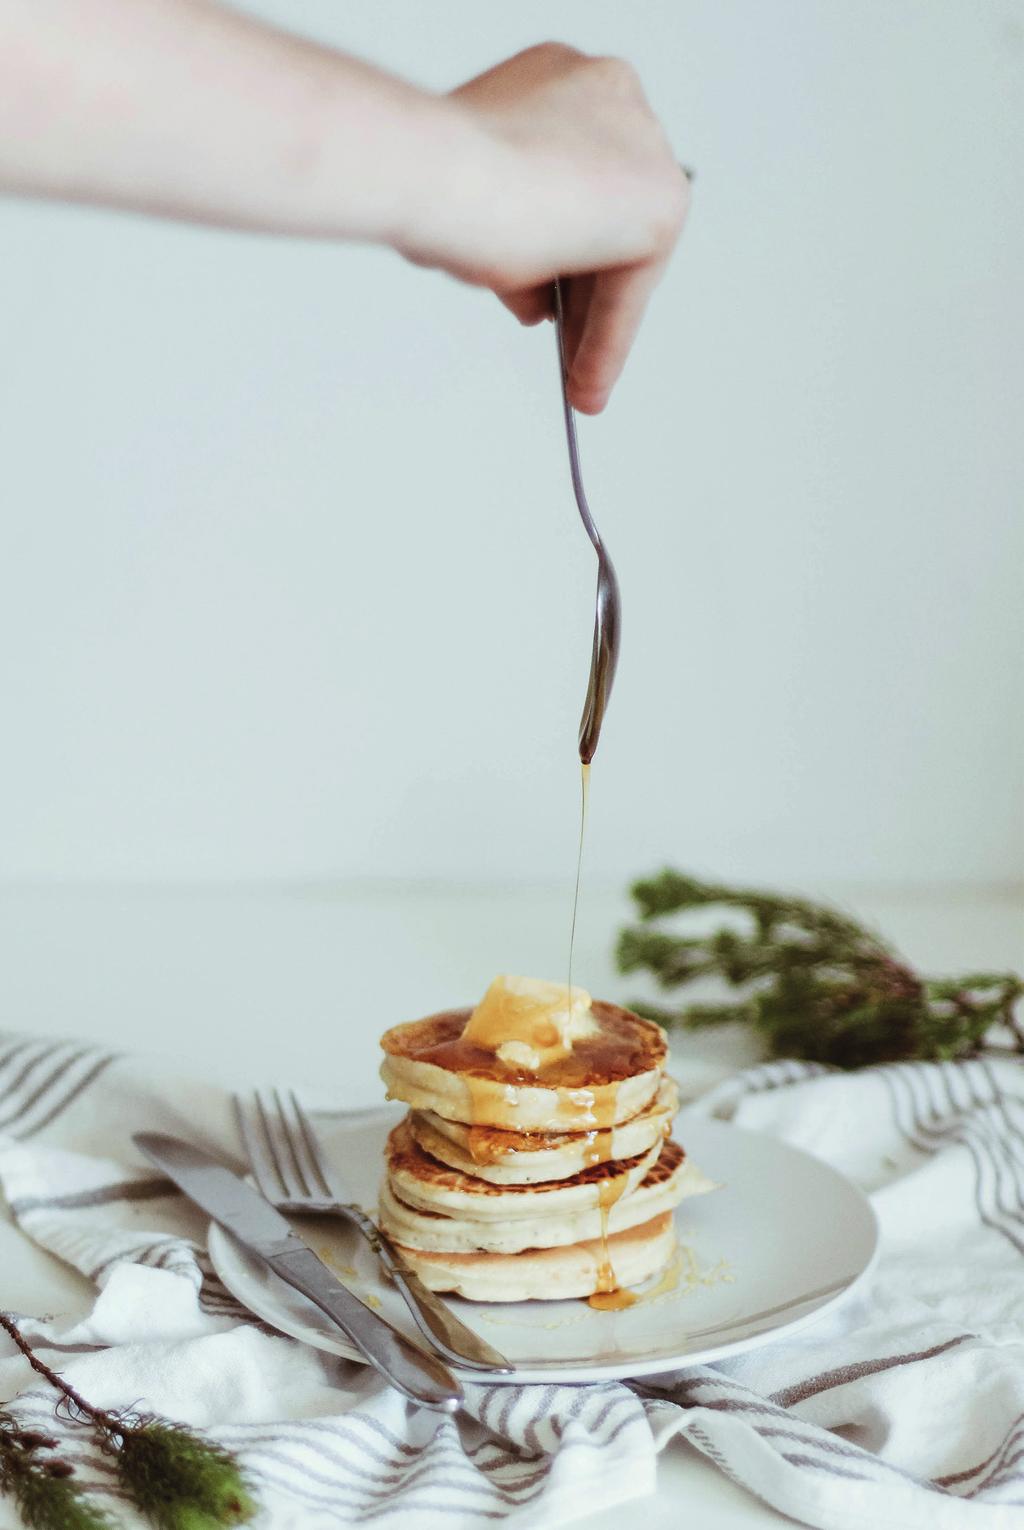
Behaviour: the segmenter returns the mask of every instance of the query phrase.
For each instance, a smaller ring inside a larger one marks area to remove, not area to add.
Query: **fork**
[[[579,731],[579,755],[583,765],[589,765],[595,753],[617,666],[621,623],[621,605],[618,581],[613,564],[591,514],[583,486],[574,411],[569,401],[567,388],[568,370],[565,343],[565,326],[562,284],[557,278],[554,284],[555,323],[564,414],[572,484],[579,514],[598,558],[598,575],[591,665],[587,693]]]
[[[286,1099],[278,1089],[256,1090],[249,1100],[237,1095],[234,1100],[241,1133],[260,1192],[279,1210],[287,1214],[339,1215],[352,1224],[371,1246],[402,1297],[419,1329],[443,1356],[464,1367],[509,1373],[514,1369],[507,1359],[459,1320],[402,1259],[397,1249],[362,1209],[350,1201],[326,1161],[315,1133],[293,1090],[288,1090]]]

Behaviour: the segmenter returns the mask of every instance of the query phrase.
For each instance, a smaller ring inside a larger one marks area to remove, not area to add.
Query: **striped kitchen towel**
[[[877,1530],[1020,1530],[1024,1525],[1024,1069],[1014,1061],[892,1066],[849,1075],[797,1063],[770,1064],[736,1075],[691,1107],[782,1137],[826,1159],[869,1190],[882,1228],[882,1256],[868,1288],[793,1338],[711,1367],[691,1367],[645,1385],[469,1387],[465,1415],[448,1419],[405,1404],[367,1369],[321,1355],[264,1328],[239,1307],[213,1274],[204,1247],[204,1222],[130,1148],[130,1133],[144,1127],[176,1132],[241,1157],[229,1101],[223,1093],[87,1047],[10,1038],[0,1043],[0,1184],[23,1233],[82,1271],[99,1290],[89,1315],[68,1328],[35,1314],[19,1315],[22,1332],[89,1397],[104,1406],[141,1405],[202,1427],[239,1454],[261,1497],[265,1530],[380,1523],[408,1530],[461,1530],[500,1520],[539,1529],[571,1523],[591,1506],[623,1504],[653,1490],[658,1453],[680,1434],[752,1493],[806,1525]],[[0,1351],[0,1396],[20,1418],[56,1433],[81,1476],[125,1524],[136,1523],[85,1431],[54,1411],[53,1397],[7,1343]]]

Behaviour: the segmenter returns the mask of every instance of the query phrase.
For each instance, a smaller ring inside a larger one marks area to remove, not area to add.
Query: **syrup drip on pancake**
[[[482,1103],[486,1103],[489,1093],[486,1082],[471,1074],[465,1074],[465,1082],[470,1098],[470,1113],[474,1123],[477,1122],[482,1113],[480,1107]],[[510,1095],[510,1091],[506,1090],[506,1102],[514,1105],[515,1101]]]
[[[626,1187],[626,1178],[622,1176],[602,1181],[599,1191],[600,1231],[600,1259],[597,1276],[597,1293],[606,1293],[617,1290],[619,1283],[609,1256],[608,1237],[608,1222],[610,1210],[622,1194]]]
[[[607,1126],[587,1133],[583,1154],[584,1164],[586,1168],[609,1161],[612,1156],[612,1145],[613,1135],[611,1127]]]
[[[587,1298],[588,1305],[599,1311],[617,1311],[624,1310],[637,1303],[638,1297],[632,1292],[625,1288],[616,1287],[614,1288],[602,1288]]]
[[[587,1299],[588,1305],[599,1311],[621,1311],[638,1304],[646,1304],[677,1290],[683,1270],[683,1259],[681,1251],[677,1251],[656,1282],[640,1294],[623,1288],[605,1292],[596,1292]],[[693,1255],[689,1254],[690,1262],[693,1263]]]
[[[475,1164],[484,1165],[496,1163],[517,1151],[516,1147],[507,1144],[506,1140],[509,1134],[498,1129],[473,1124],[467,1131],[467,1148]]]

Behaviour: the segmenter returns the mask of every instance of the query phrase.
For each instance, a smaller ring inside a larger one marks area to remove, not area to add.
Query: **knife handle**
[[[419,1328],[446,1356],[458,1364],[508,1374],[514,1369],[505,1357],[459,1320],[446,1304],[425,1286],[418,1276],[404,1261],[398,1251],[378,1226],[357,1207],[339,1203],[334,1209],[354,1223],[376,1253],[382,1266],[403,1298]]]
[[[462,1404],[462,1392],[459,1383],[444,1364],[408,1341],[389,1323],[379,1316],[338,1280],[312,1250],[303,1246],[275,1254],[268,1259],[269,1265],[280,1277],[310,1300],[332,1319],[378,1372],[402,1394],[420,1405],[451,1412]]]

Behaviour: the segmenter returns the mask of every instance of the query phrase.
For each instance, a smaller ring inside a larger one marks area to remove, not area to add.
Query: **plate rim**
[[[839,1179],[868,1215],[871,1243],[867,1259],[843,1286],[803,1314],[757,1332],[681,1354],[587,1364],[553,1361],[548,1364],[515,1365],[511,1374],[492,1374],[451,1365],[462,1381],[491,1384],[582,1383],[624,1379],[640,1380],[738,1355],[800,1333],[848,1299],[872,1275],[880,1254],[880,1226],[876,1209],[865,1192],[837,1168],[804,1149],[769,1133],[700,1115],[701,1124],[749,1138],[763,1138],[806,1159]],[[244,1270],[246,1262],[258,1260],[233,1235],[212,1219],[207,1227],[207,1248],[214,1273],[233,1297],[253,1315],[282,1334],[329,1354],[365,1365],[365,1359],[341,1333],[336,1340],[297,1321],[284,1328],[273,1302],[262,1302],[262,1290],[255,1301],[240,1289],[246,1282],[232,1272]],[[365,1112],[365,1124],[371,1125],[370,1112]]]

